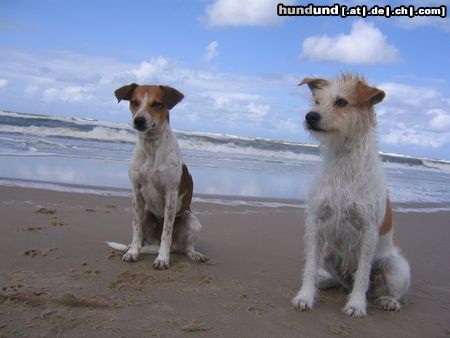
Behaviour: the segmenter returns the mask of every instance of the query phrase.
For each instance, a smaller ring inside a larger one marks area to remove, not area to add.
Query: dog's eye
[[[321,104],[319,102],[319,100],[315,100],[315,104],[317,105]]]
[[[345,99],[339,98],[335,101],[334,105],[335,103],[335,106],[340,107],[345,107],[348,103]]]
[[[160,107],[162,106],[162,102],[157,101],[153,101],[151,105],[151,107],[156,108]]]
[[[134,99],[132,99],[131,101],[130,99],[130,104],[133,106],[139,106],[140,104],[138,100]]]

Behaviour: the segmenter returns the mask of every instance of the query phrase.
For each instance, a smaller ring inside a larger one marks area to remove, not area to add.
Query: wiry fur
[[[306,116],[305,126],[320,143],[320,149],[323,160],[320,172],[313,183],[308,202],[305,237],[306,262],[301,289],[293,300],[294,306],[300,310],[310,309],[313,305],[318,287],[326,287],[339,285],[351,290],[344,312],[349,315],[358,317],[366,314],[366,294],[370,286],[370,296],[375,297],[384,309],[398,311],[400,307],[400,300],[408,289],[410,281],[409,265],[399,252],[393,241],[393,229],[380,236],[379,231],[385,221],[389,206],[384,172],[378,154],[375,133],[375,114],[372,106],[384,99],[384,92],[368,86],[363,79],[354,75],[346,74],[332,80],[316,79],[304,79],[301,84],[307,83],[312,92],[314,101],[313,108]]]

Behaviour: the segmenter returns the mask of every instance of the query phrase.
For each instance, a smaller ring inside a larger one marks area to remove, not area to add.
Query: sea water
[[[58,190],[121,195],[130,195],[131,188],[127,171],[137,134],[129,125],[111,122],[71,117],[61,117],[0,111],[0,185],[36,187]],[[194,194],[202,194],[224,196],[305,200],[313,175],[317,172],[320,162],[319,150],[316,145],[268,139],[176,130],[175,131],[184,159],[194,179]],[[399,155],[380,153],[386,172],[391,197],[394,202],[431,204],[433,209],[450,205],[450,162]]]

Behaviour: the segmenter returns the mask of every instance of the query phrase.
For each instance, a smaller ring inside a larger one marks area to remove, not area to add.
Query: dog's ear
[[[368,86],[364,83],[360,81],[359,80],[357,88],[358,96],[358,102],[361,104],[368,104],[372,106],[381,102],[385,97],[385,92],[374,87],[370,87]]]
[[[327,86],[330,83],[326,80],[321,78],[304,78],[299,84],[299,86],[306,84],[307,84],[310,90],[314,93],[314,91],[318,90]]]
[[[164,102],[169,111],[170,110],[184,98],[183,94],[177,90],[169,86],[164,86],[160,85],[160,87],[164,92]]]
[[[119,103],[122,100],[131,100],[133,93],[136,87],[138,87],[138,84],[134,83],[128,85],[126,85],[115,90],[114,93]]]

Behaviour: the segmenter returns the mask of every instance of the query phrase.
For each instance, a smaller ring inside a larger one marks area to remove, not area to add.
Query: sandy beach
[[[123,263],[120,254],[107,247],[104,242],[110,240],[128,243],[130,239],[130,198],[59,192],[26,188],[0,187],[1,205],[0,249],[2,253],[0,283],[0,336],[124,337],[171,336],[244,337],[446,337],[450,335],[450,272],[448,268],[450,225],[450,212],[422,213],[395,213],[395,222],[402,249],[412,267],[412,284],[401,313],[386,313],[369,304],[368,316],[362,319],[347,318],[341,311],[346,295],[338,289],[322,292],[315,308],[308,313],[298,313],[289,304],[299,284],[303,264],[302,245],[304,209],[288,207],[273,208],[248,206],[234,206],[194,202],[193,208],[204,227],[197,249],[211,257],[208,264],[194,264],[186,256],[172,255],[171,268],[166,271],[152,270],[153,256],[144,256],[136,263]]]

